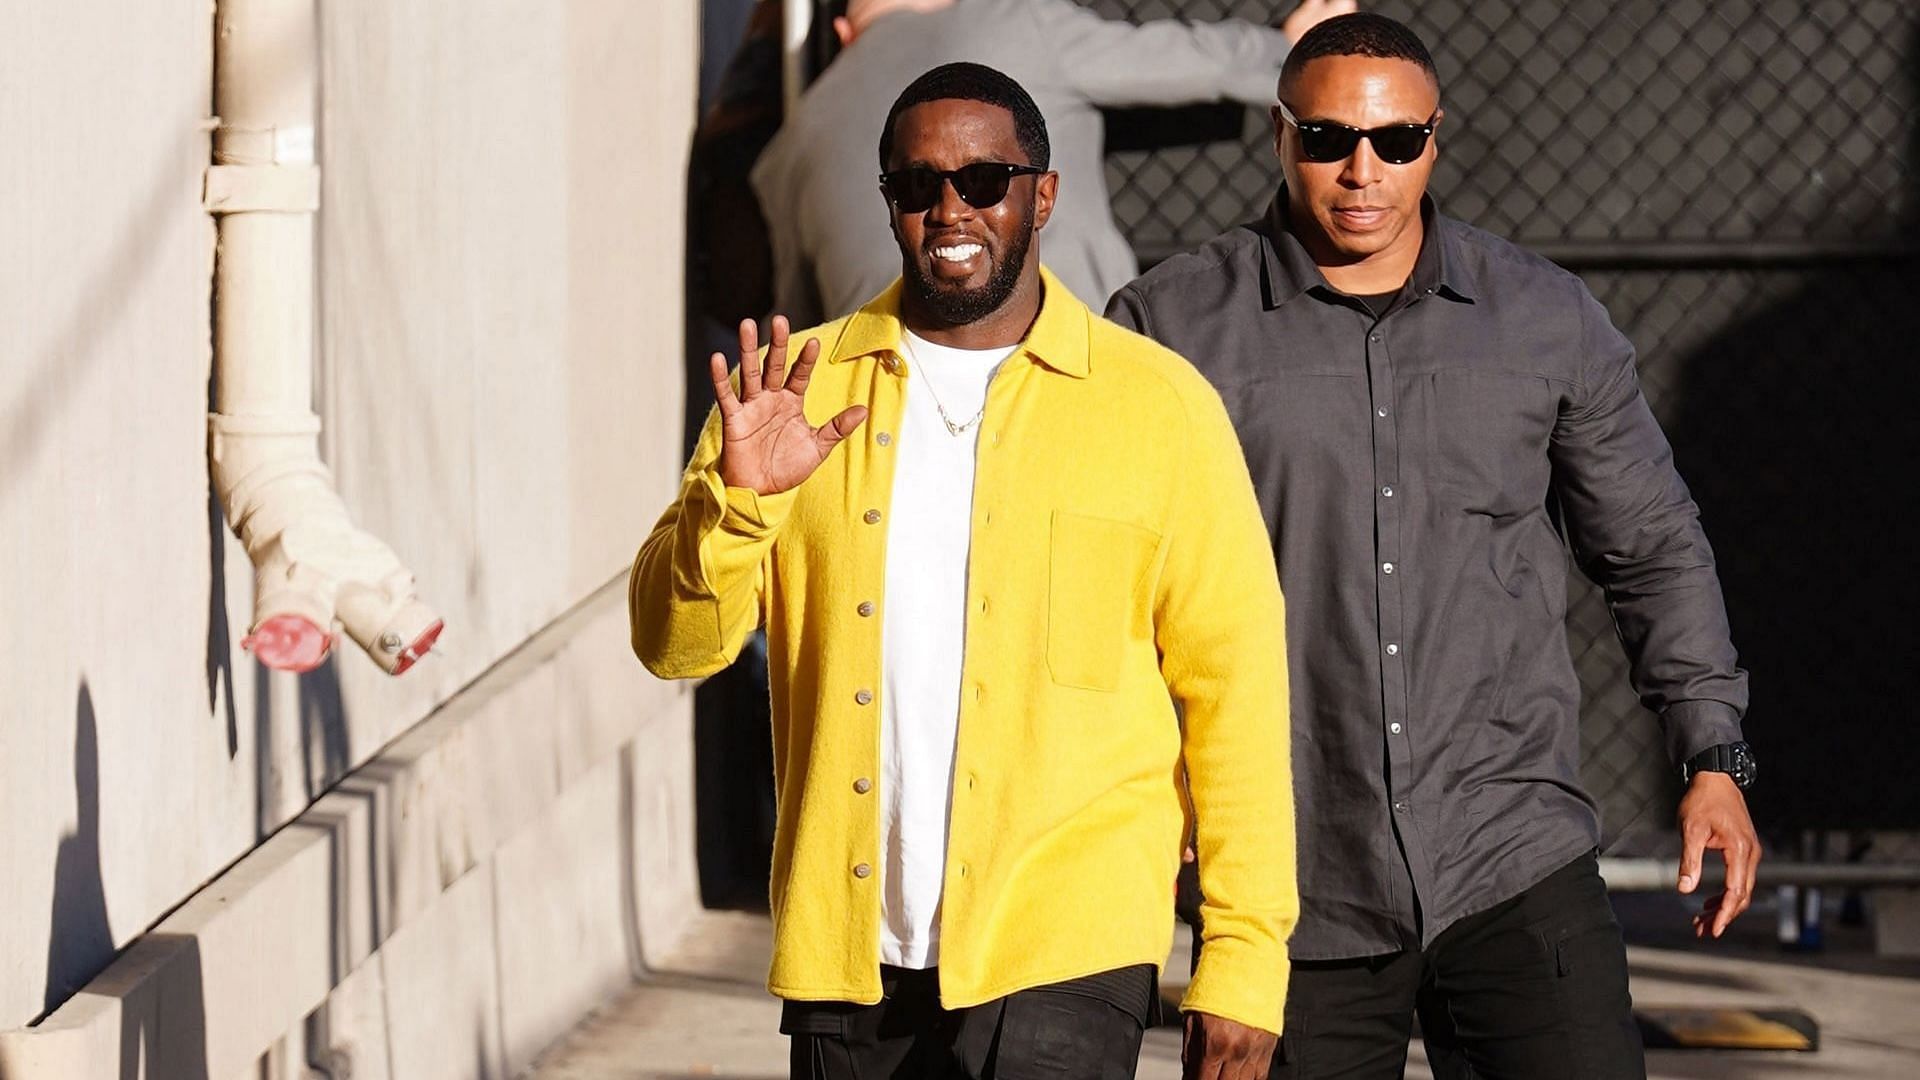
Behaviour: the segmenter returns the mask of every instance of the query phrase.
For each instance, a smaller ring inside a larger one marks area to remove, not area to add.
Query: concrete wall
[[[210,638],[209,531],[205,444],[212,225],[198,204],[207,155],[210,25],[205,4],[80,0],[61,4],[8,4],[0,18],[0,353],[0,867],[0,1026],[25,1022],[93,973],[123,944],[253,842],[251,731],[235,731],[217,715],[208,672],[229,665],[228,645]],[[192,824],[156,836],[154,822]]]
[[[0,330],[0,926],[0,1072],[8,1076],[231,1076],[349,1053],[357,1076],[503,1076],[670,939],[693,900],[686,695],[648,680],[628,655],[617,578],[672,487],[679,456],[682,183],[695,94],[696,1],[323,0],[320,380],[323,445],[350,509],[410,562],[449,630],[433,657],[395,681],[348,648],[309,676],[269,675],[237,647],[250,615],[250,567],[210,506],[205,465],[212,224],[199,205],[208,144],[212,20],[205,0],[69,0],[0,11]]]

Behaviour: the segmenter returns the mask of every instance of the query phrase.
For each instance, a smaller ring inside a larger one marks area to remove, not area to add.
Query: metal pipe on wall
[[[209,418],[212,479],[231,525],[255,566],[255,617],[245,644],[269,667],[305,672],[320,664],[332,646],[335,621],[387,672],[400,675],[435,645],[444,621],[415,594],[413,576],[388,545],[354,525],[318,453],[319,418],[313,411],[315,296],[315,215],[319,206],[319,174],[314,152],[318,89],[318,19],[313,0],[219,0],[216,11],[214,163],[207,172],[205,206],[218,220],[214,320],[215,407]]]

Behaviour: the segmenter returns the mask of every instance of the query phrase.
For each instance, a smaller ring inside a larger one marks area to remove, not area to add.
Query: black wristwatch
[[[1686,761],[1681,768],[1682,782],[1690,783],[1695,774],[1702,772],[1719,772],[1728,774],[1739,788],[1746,789],[1754,783],[1757,776],[1757,765],[1750,746],[1746,741],[1711,746]]]

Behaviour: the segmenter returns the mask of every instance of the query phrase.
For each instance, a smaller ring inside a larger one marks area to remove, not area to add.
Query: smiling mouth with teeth
[[[983,246],[974,242],[955,245],[937,246],[932,249],[933,256],[944,261],[955,262],[967,262],[984,251]]]

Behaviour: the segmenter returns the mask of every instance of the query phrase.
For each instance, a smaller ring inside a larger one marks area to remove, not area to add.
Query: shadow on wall
[[[98,728],[90,690],[83,678],[78,692],[74,757],[77,821],[75,831],[61,839],[56,856],[44,1008],[47,1015],[84,987],[116,958],[104,894],[100,845]],[[198,943],[193,937],[174,934],[149,934],[131,946],[122,964],[137,986],[123,1001],[119,1074],[122,1080],[140,1080],[141,1076],[171,1080],[207,1080],[203,978]],[[109,987],[107,993],[121,993],[123,988]]]
[[[127,961],[129,968],[156,972],[123,1001],[119,1078],[125,1080],[209,1080],[206,1046],[206,1021],[202,966],[197,939],[187,935],[151,933],[130,949]]]
[[[43,1008],[49,1013],[113,961],[115,949],[104,893],[100,846],[98,746],[97,723],[89,686],[82,678],[77,697],[73,760],[77,821],[75,830],[60,839],[56,857]]]
[[[493,1080],[494,1072],[485,1033],[487,1029],[485,1016],[476,1016],[474,1030],[474,1069],[469,1075],[469,1080]]]
[[[205,659],[208,710],[212,714],[224,702],[225,729],[229,761],[238,755],[238,720],[232,661],[233,644],[227,609],[226,570],[226,538],[228,534],[224,511],[217,493],[209,480],[207,497],[208,511],[209,602]],[[215,376],[210,376],[208,386],[208,411],[212,413],[216,393]]]
[[[1715,548],[1741,664],[1752,672],[1752,705],[1746,731],[1762,761],[1761,779],[1752,796],[1755,820],[1770,829],[1920,827],[1920,793],[1905,772],[1920,747],[1920,734],[1902,720],[1911,710],[1905,652],[1907,614],[1920,602],[1920,590],[1905,566],[1899,537],[1916,504],[1906,468],[1920,450],[1910,412],[1920,380],[1913,358],[1920,331],[1920,259],[1910,255],[1751,275],[1752,288],[1777,294],[1754,314],[1732,322],[1684,361],[1681,408],[1671,433],[1679,465],[1692,487]],[[1920,247],[1920,123],[1905,146],[1905,220],[1855,223],[1854,234]],[[1908,41],[1909,102],[1920,101],[1920,29]],[[1898,137],[1887,140],[1883,153],[1901,153]]]
[[[254,718],[256,777],[256,837],[263,838],[287,822],[345,777],[352,764],[345,707],[338,669],[341,654],[337,648],[319,668],[295,676],[259,668],[255,680]],[[294,678],[297,695],[294,713],[300,768],[298,796],[285,789],[293,781],[283,756],[295,750],[276,739],[275,724],[288,722],[276,717],[272,687],[276,681]]]
[[[306,800],[310,803],[344,777],[351,765],[346,716],[338,669],[341,655],[337,652],[323,665],[298,677],[301,747],[306,785]]]

